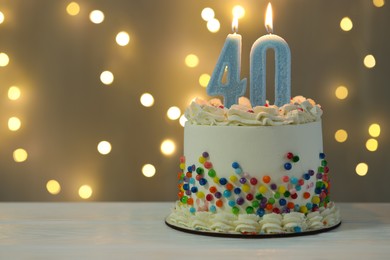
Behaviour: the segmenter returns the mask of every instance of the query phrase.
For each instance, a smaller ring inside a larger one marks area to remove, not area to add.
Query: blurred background
[[[241,78],[249,78],[249,57],[250,49],[255,40],[266,33],[264,22],[265,11],[268,1],[147,0],[143,1],[127,0],[104,1],[100,0],[53,1],[49,0],[0,0],[0,201],[176,201],[179,158],[183,150],[183,114],[186,107],[195,96],[207,98],[205,88],[218,58],[226,37],[231,31],[233,12],[240,15],[238,30],[243,39]],[[284,38],[289,44],[292,55],[292,95],[304,95],[320,103],[324,109],[323,124],[324,147],[330,165],[332,182],[332,199],[339,202],[360,201],[390,202],[387,186],[390,182],[390,152],[388,144],[389,82],[390,54],[390,3],[385,0],[326,1],[314,0],[272,0],[274,21],[274,33]],[[273,103],[272,84],[274,73],[272,59],[267,60],[268,99]]]

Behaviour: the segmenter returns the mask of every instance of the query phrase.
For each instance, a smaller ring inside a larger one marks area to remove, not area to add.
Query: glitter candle
[[[275,106],[281,106],[290,102],[291,92],[291,55],[289,47],[286,41],[282,38],[273,34],[272,17],[272,8],[269,2],[267,9],[265,22],[265,26],[269,34],[263,36],[256,40],[252,47],[250,55],[250,99],[253,107],[261,105],[262,107],[266,102],[266,51],[271,48],[275,53]]]
[[[207,87],[207,94],[211,96],[219,95],[224,97],[224,106],[229,108],[234,104],[238,104],[238,98],[244,95],[246,90],[246,79],[240,80],[241,52],[242,39],[241,35],[237,34],[238,22],[237,18],[234,18],[232,25],[233,33],[228,35],[214,70]],[[226,83],[223,79],[226,72]]]

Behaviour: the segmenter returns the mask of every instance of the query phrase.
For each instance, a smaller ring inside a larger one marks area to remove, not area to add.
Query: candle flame
[[[272,32],[273,34],[273,25],[272,8],[271,3],[269,3],[267,7],[265,19],[265,25],[267,32],[271,34]]]
[[[234,17],[232,23],[232,29],[234,33],[237,33],[238,29],[238,18],[236,17]]]

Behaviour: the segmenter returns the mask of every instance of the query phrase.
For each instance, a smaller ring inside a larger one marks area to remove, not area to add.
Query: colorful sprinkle
[[[300,160],[299,156],[294,156],[292,159],[293,162],[295,163],[299,161]]]
[[[228,204],[230,207],[234,207],[236,204],[237,203],[233,200],[229,200]]]
[[[265,177],[264,175],[262,179],[263,181],[263,182],[267,184],[268,183],[271,181],[271,177],[267,175],[265,175]]]
[[[320,159],[324,159],[325,158],[325,154],[324,153],[320,153],[319,156]]]
[[[291,159],[290,160],[294,157],[293,153],[289,152],[286,154],[287,159]]]
[[[250,179],[250,183],[253,185],[256,185],[258,183],[257,179],[253,177],[253,178]]]
[[[234,188],[234,193],[238,195],[239,194],[241,193],[241,189],[239,187],[235,187],[237,188]]]
[[[291,170],[292,166],[292,164],[288,162],[284,164],[284,169],[287,170]]]
[[[237,163],[239,162],[233,162],[232,164],[232,168],[236,169],[240,167],[241,166]]]
[[[179,160],[180,158],[180,163],[185,163],[185,156],[180,156],[180,157]]]
[[[211,186],[209,189],[209,190],[211,193],[215,193],[217,190],[218,189],[214,186]]]
[[[211,207],[210,205],[209,211],[213,213],[217,212],[216,211],[216,208],[213,204]]]
[[[242,173],[242,169],[241,168],[238,168],[234,169],[234,170],[236,174],[241,174]]]
[[[287,202],[285,199],[280,199],[279,202],[280,207],[281,206],[285,206]]]
[[[259,185],[258,191],[263,194],[265,194],[267,191],[268,190],[266,186],[261,185],[260,187]]]
[[[232,209],[232,213],[236,215],[238,214],[240,210],[239,209],[238,207],[233,207]]]
[[[203,152],[202,155],[202,157],[207,158],[209,157],[209,153],[207,152]]]
[[[204,164],[205,163],[207,159],[204,157],[202,156],[198,158],[199,163]]]
[[[193,193],[197,193],[198,192],[198,188],[196,186],[192,186],[194,187],[191,187],[191,192]]]
[[[249,201],[252,201],[254,197],[253,194],[250,193],[246,195],[246,199]]]
[[[250,190],[250,186],[247,184],[243,184],[241,187],[242,191],[246,193],[248,193]]]
[[[223,206],[223,201],[219,199],[218,199],[215,204],[216,204],[216,206],[220,208],[221,207]]]
[[[199,184],[202,186],[206,185],[207,184],[207,180],[204,178],[202,178],[199,180]]]
[[[194,214],[196,211],[197,210],[193,207],[192,207],[188,210],[190,210],[190,213]]]
[[[199,191],[196,193],[196,196],[201,199],[205,197],[205,194],[203,192]]]
[[[236,203],[239,205],[243,205],[245,201],[244,198],[240,197],[238,199],[237,197]]]
[[[187,201],[188,206],[189,205],[193,205],[193,199],[192,198],[188,198]]]
[[[265,210],[261,208],[259,208],[256,212],[257,215],[261,217],[263,217],[265,213]]]
[[[229,178],[229,180],[233,182],[237,182],[238,178],[234,175],[231,175]]]
[[[220,177],[219,182],[221,185],[226,185],[227,181],[227,179],[225,178],[221,178]]]
[[[232,191],[234,187],[233,184],[229,183],[227,183],[225,187],[226,187],[227,190]]]
[[[214,169],[210,169],[208,172],[208,176],[212,178],[214,178],[216,175],[216,171]]]
[[[229,198],[231,195],[231,191],[227,190],[226,189],[223,193],[223,195],[225,198]]]
[[[252,206],[248,206],[247,208],[246,206],[246,213],[249,214],[253,214],[254,212],[254,208]]]
[[[204,169],[202,167],[198,167],[197,169],[196,167],[196,173],[200,175],[204,173]]]
[[[207,169],[211,169],[213,166],[211,162],[207,161],[204,163],[204,167]]]

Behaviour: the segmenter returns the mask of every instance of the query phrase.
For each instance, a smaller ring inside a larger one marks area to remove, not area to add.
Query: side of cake
[[[330,170],[323,151],[321,118],[322,110],[315,102],[299,96],[292,99],[290,103],[282,107],[270,106],[260,106],[252,108],[245,98],[240,98],[240,103],[228,109],[216,100],[209,101],[195,100],[186,111],[187,122],[185,126],[184,147],[184,155],[180,159],[180,171],[178,175],[179,199],[176,203],[175,208],[168,219],[173,224],[191,229],[225,233],[258,234],[292,233],[320,229],[335,225],[340,222],[339,212],[329,197],[330,184],[329,177]]]

